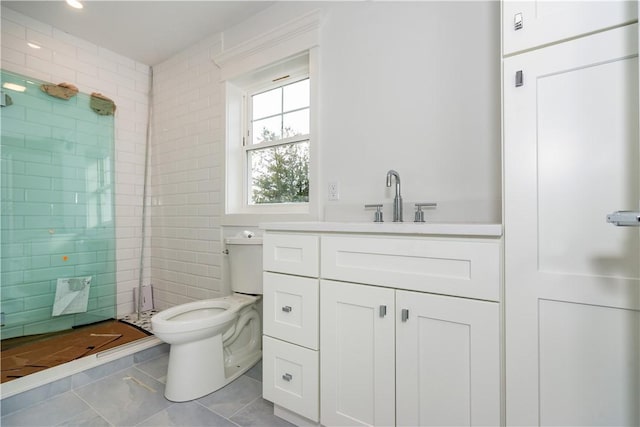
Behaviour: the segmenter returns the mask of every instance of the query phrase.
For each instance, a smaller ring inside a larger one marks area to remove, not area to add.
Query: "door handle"
[[[608,214],[606,218],[607,222],[613,224],[617,226],[631,226],[640,227],[640,211],[617,211],[610,214]]]
[[[385,305],[380,305],[379,308],[379,317],[385,317],[386,315],[387,310],[387,306]]]

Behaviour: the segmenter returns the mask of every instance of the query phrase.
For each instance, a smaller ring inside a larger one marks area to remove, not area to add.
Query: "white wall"
[[[37,79],[56,83],[65,82],[74,83],[82,93],[99,92],[114,100],[117,107],[115,116],[116,210],[117,312],[118,316],[130,313],[134,310],[132,289],[138,285],[141,236],[142,196],[149,79],[148,67],[96,45],[72,36],[53,27],[6,8],[2,7],[1,36],[1,65],[3,69]],[[27,46],[26,41],[36,42],[43,48],[35,50]],[[147,282],[150,274],[147,261],[145,271]]]
[[[441,220],[500,221],[500,43],[499,2],[428,2],[288,2],[277,4],[224,33],[225,48],[229,49],[276,26],[313,9],[321,9],[323,16],[320,50],[320,115],[317,141],[320,145],[321,206],[325,212],[325,219],[372,219],[372,213],[363,211],[362,204],[385,202],[385,218],[390,221],[393,190],[385,187],[386,172],[391,168],[400,172],[405,203],[405,220],[413,220],[411,202],[434,201],[440,203],[436,212],[427,212],[427,218]],[[331,181],[339,182],[340,198],[339,202],[327,201],[326,187]]]

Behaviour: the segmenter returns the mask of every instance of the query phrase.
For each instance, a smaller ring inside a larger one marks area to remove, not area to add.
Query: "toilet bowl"
[[[233,290],[251,291],[253,295],[236,292],[231,295],[219,298],[197,301],[176,306],[162,311],[153,316],[151,320],[152,330],[155,336],[170,345],[169,359],[165,391],[165,397],[170,401],[181,402],[197,399],[221,388],[245,372],[261,358],[261,318],[258,307],[261,302],[262,284],[261,239],[254,238],[250,243],[247,238],[238,238],[225,240],[229,253],[231,286]]]

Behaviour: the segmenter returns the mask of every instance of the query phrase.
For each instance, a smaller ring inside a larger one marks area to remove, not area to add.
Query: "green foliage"
[[[308,141],[279,146],[253,151],[252,156],[252,164],[253,168],[252,179],[252,199],[254,204],[277,203],[292,203],[309,202],[309,176],[308,172],[309,154],[309,148]],[[273,132],[263,129],[263,140],[268,141],[276,139]],[[285,129],[285,134],[291,133],[290,129]]]

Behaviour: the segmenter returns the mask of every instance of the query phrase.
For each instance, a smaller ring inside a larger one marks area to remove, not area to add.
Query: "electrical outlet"
[[[339,186],[338,182],[329,182],[328,185],[328,200],[332,201],[336,201],[339,200]]]

